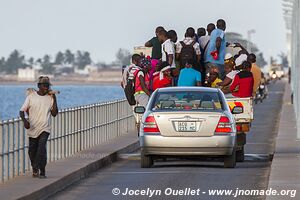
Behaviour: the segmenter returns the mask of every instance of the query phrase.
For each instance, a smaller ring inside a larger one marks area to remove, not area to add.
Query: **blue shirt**
[[[207,48],[207,52],[205,62],[207,62],[211,63],[224,65],[224,62],[226,50],[226,43],[224,31],[220,29],[216,29],[214,30],[213,30],[210,37],[210,41]],[[211,57],[211,52],[215,51],[216,49],[216,40],[219,36],[222,40],[220,49],[219,53],[218,60],[214,60],[212,56]]]
[[[198,82],[201,82],[201,73],[197,71],[192,68],[185,68],[181,70],[179,75],[178,86],[196,86],[197,81]]]

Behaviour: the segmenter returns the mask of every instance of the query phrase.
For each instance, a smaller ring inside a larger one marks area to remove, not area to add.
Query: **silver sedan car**
[[[160,157],[177,156],[220,156],[224,158],[224,167],[234,168],[236,164],[236,126],[234,118],[226,102],[224,95],[221,90],[213,88],[197,87],[170,87],[156,90],[152,95],[146,108],[137,106],[134,111],[139,114],[143,114],[140,127],[141,164],[141,168],[150,168],[154,163],[154,158]],[[236,114],[242,112],[238,106],[231,111]]]

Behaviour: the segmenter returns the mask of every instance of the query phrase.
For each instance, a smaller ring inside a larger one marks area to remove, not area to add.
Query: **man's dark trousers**
[[[38,170],[40,170],[40,174],[43,175],[45,175],[45,167],[47,163],[47,153],[46,148],[47,140],[50,134],[51,133],[46,132],[42,132],[37,138],[33,138],[29,137],[29,155],[31,162],[32,167],[34,172],[35,172]]]

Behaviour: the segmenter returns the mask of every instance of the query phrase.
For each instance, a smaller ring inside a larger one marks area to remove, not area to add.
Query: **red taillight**
[[[143,124],[143,130],[145,133],[154,132],[160,132],[160,131],[156,123],[156,121],[154,117],[154,116],[151,115],[146,118],[144,123]]]
[[[232,128],[229,118],[225,116],[221,116],[221,119],[220,117],[219,122],[215,130],[215,133],[227,133],[232,132]]]
[[[237,125],[236,128],[236,129],[238,132],[242,131],[242,126],[241,125]]]

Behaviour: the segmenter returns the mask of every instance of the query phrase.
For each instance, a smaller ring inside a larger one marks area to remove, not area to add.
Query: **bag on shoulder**
[[[132,73],[130,72],[134,69],[132,69],[129,71],[129,75],[127,77],[127,83],[124,89],[124,91],[126,98],[130,106],[136,105],[135,96],[134,98],[135,91],[135,87],[136,77],[140,70],[135,71],[137,72]]]
[[[195,60],[196,56],[195,54],[195,51],[193,45],[194,47],[195,42],[193,42],[189,45],[186,45],[183,41],[179,42],[181,43],[182,47],[180,54],[180,64],[181,68],[184,68],[187,61],[192,60],[196,61]]]

